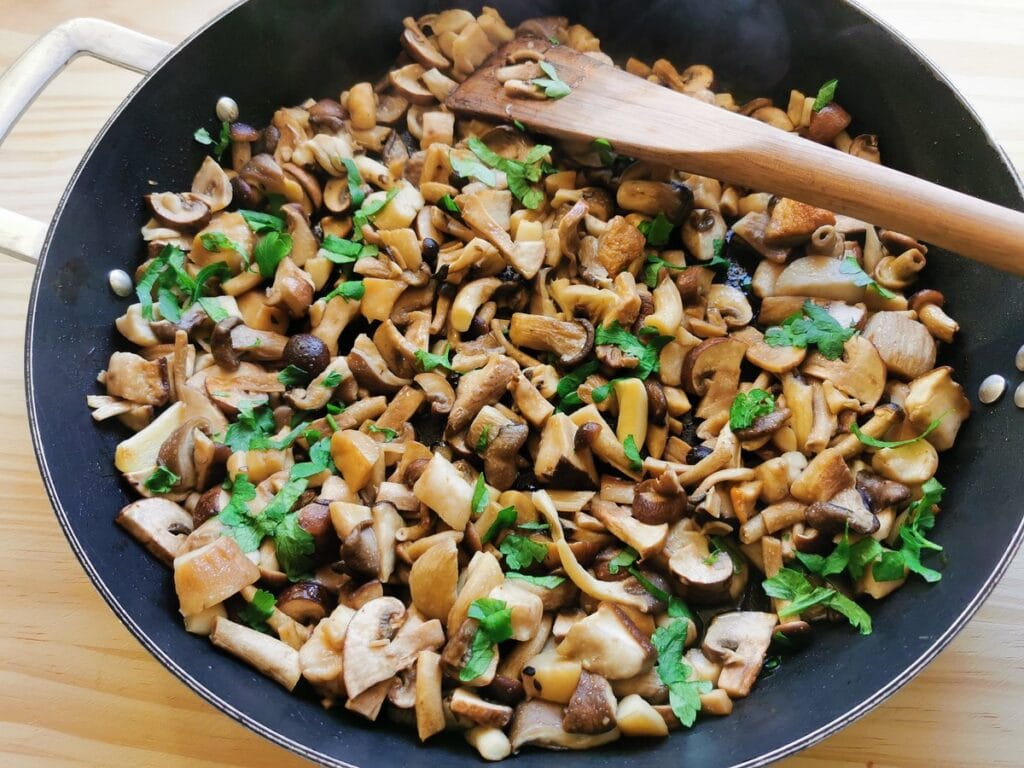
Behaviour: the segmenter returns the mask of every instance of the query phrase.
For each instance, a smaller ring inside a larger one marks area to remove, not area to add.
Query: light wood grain
[[[24,322],[32,272],[26,265],[0,260],[0,462],[0,592],[5,598],[0,615],[0,765],[22,768],[153,766],[297,768],[308,764],[242,728],[201,701],[143,651],[97,596],[68,548],[46,500],[31,449],[24,403],[22,363]],[[852,768],[856,766],[915,768],[1011,768],[1024,762],[1024,558],[1018,557],[996,592],[961,636],[920,676],[879,709],[821,745],[781,764],[785,768]],[[862,0],[920,45],[963,89],[1017,163],[1024,165],[1024,3],[1008,0]],[[80,60],[52,84],[0,151],[0,204],[42,219],[50,217],[69,174],[96,131],[137,78],[95,62]],[[0,67],[5,66],[39,34],[65,18],[87,14],[106,18],[175,41],[225,6],[224,0],[90,0],[0,0]],[[96,510],[103,519],[111,510]]]

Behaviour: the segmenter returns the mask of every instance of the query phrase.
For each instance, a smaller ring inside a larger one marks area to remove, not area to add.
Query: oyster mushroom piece
[[[854,304],[864,300],[865,288],[855,283],[856,275],[843,271],[843,261],[830,256],[814,255],[795,259],[784,268],[774,283],[773,296],[813,297],[820,299],[829,299]]]
[[[171,566],[186,538],[193,528],[193,517],[183,508],[172,501],[162,498],[148,498],[134,502],[124,507],[117,516],[116,522],[123,527],[165,565]]]
[[[923,324],[901,312],[880,311],[872,315],[868,320],[863,331],[863,337],[874,345],[889,372],[897,377],[909,380],[922,376],[934,367],[937,351],[935,340]]]
[[[546,351],[557,355],[561,364],[570,367],[580,364],[591,351],[594,341],[594,327],[584,319],[565,321],[543,315],[520,313],[513,313],[509,328],[509,338],[512,344],[530,349]]]
[[[822,380],[828,380],[839,390],[861,402],[863,411],[869,410],[875,406],[883,394],[887,377],[885,364],[874,345],[867,339],[859,335],[855,335],[845,342],[843,356],[835,360],[830,360],[820,353],[816,352],[808,356],[802,368],[804,373]]]
[[[212,156],[206,156],[199,170],[194,177],[191,192],[195,196],[206,203],[210,211],[216,212],[224,209],[231,203],[233,194],[231,182],[227,174],[218,162]]]
[[[761,670],[777,619],[776,614],[759,612],[734,612],[719,615],[714,618],[703,641],[702,650],[708,658],[722,664],[717,686],[722,689],[732,698],[746,697]]]
[[[583,490],[597,488],[598,476],[591,451],[586,446],[577,446],[577,437],[581,428],[576,426],[567,414],[551,414],[544,425],[534,464],[534,472],[537,478],[552,487]]]
[[[435,453],[431,458],[413,487],[413,492],[420,501],[436,513],[449,526],[456,531],[463,531],[470,518],[473,489],[454,465],[439,453]]]
[[[669,569],[679,582],[681,595],[689,602],[706,605],[723,603],[728,599],[734,572],[734,564],[728,553],[717,552],[711,556],[707,536],[697,531],[688,531],[673,535],[676,548],[669,559]]]
[[[617,727],[600,734],[569,734],[563,727],[564,711],[560,705],[539,698],[522,702],[516,707],[513,717],[510,739],[513,752],[524,746],[531,745],[556,749],[570,749],[579,750],[592,748],[606,744],[619,738],[620,733]]]
[[[381,354],[371,339],[364,334],[360,334],[353,342],[353,346],[346,359],[350,370],[358,384],[374,395],[394,395],[404,386],[410,384],[411,380],[397,376],[390,370]]]
[[[604,733],[617,727],[616,714],[617,701],[611,685],[604,677],[583,671],[580,676],[577,686],[565,710],[562,725],[564,730],[570,733],[593,734]]]
[[[612,603],[602,602],[596,611],[573,625],[557,648],[558,654],[563,657],[579,661],[585,670],[612,680],[630,678],[649,670],[655,662],[655,650],[648,638],[619,606]]]
[[[931,422],[945,414],[937,428],[925,438],[938,450],[942,451],[952,447],[962,422],[969,417],[971,409],[970,403],[960,385],[952,379],[952,367],[942,366],[910,382],[910,390],[905,400],[904,405],[909,420],[920,429],[926,429]]]
[[[504,492],[512,487],[518,474],[517,465],[517,458],[522,447],[529,436],[529,427],[525,424],[508,424],[500,427],[495,435],[491,436],[483,453],[484,463],[484,473],[488,483],[499,490]]]
[[[106,371],[105,384],[108,395],[146,405],[161,406],[167,404],[170,394],[168,377],[167,360],[164,356],[151,361],[133,353],[116,352],[111,355]]]
[[[497,355],[492,357],[483,368],[469,372],[460,378],[456,391],[456,399],[450,411],[446,433],[454,434],[466,428],[484,405],[492,405],[500,400],[511,382],[520,371],[518,364],[510,358],[502,355]]]
[[[668,524],[648,525],[637,520],[625,509],[616,504],[598,498],[592,499],[590,511],[611,533],[634,549],[643,559],[661,550],[668,536]]]
[[[285,643],[266,634],[233,622],[221,616],[215,619],[213,631],[210,635],[211,642],[250,664],[264,674],[277,682],[290,691],[296,686],[301,675],[299,652]]]

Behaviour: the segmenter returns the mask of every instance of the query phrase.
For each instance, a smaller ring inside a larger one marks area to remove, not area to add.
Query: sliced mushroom
[[[352,373],[359,385],[366,388],[371,394],[380,395],[392,395],[396,393],[404,386],[409,384],[410,380],[395,375],[387,366],[385,361],[371,339],[364,334],[360,334],[353,343],[353,347],[347,356],[347,363]]]
[[[853,533],[868,535],[875,533],[880,525],[878,517],[867,508],[858,490],[850,488],[846,489],[825,502],[814,502],[807,507],[804,514],[807,524],[826,534],[834,535],[843,533],[847,529]]]
[[[707,631],[702,646],[704,653],[709,659],[722,663],[722,670],[719,676],[718,687],[722,689],[732,698],[745,697],[749,692],[761,670],[777,619],[776,614],[756,612],[734,612],[716,615]]]
[[[210,220],[211,212],[209,204],[201,196],[190,193],[163,192],[147,194],[144,198],[148,206],[158,220],[165,225],[179,231],[188,231],[202,228]]]
[[[594,338],[594,328],[589,322],[583,319],[564,321],[542,315],[513,313],[509,329],[509,338],[513,344],[531,349],[551,352],[558,356],[560,364],[570,367],[577,365],[583,361],[592,349]]]
[[[360,579],[375,578],[380,570],[381,555],[371,520],[363,520],[354,527],[343,540],[341,544],[338,566]]]
[[[580,661],[585,670],[612,680],[630,678],[650,669],[655,661],[654,649],[647,637],[618,605],[602,602],[595,613],[574,624],[558,647],[558,653],[564,657]]]
[[[570,733],[593,734],[604,733],[617,727],[616,714],[617,701],[611,685],[604,677],[584,671],[580,676],[579,682],[566,708],[562,724],[565,731]]]
[[[346,690],[350,698],[355,697],[377,684],[394,676],[397,671],[387,648],[406,620],[406,609],[400,600],[392,597],[382,597],[370,601],[358,609],[348,626],[343,651],[343,671]]]
[[[904,403],[908,419],[917,429],[925,430],[936,419],[942,418],[937,428],[925,438],[940,452],[952,447],[962,422],[970,416],[971,406],[961,386],[952,379],[952,369],[948,366],[941,366],[912,381]]]
[[[868,320],[863,331],[863,337],[871,342],[875,347],[890,373],[904,379],[911,380],[924,374],[934,367],[937,351],[935,342],[928,330],[923,324],[901,312],[880,311],[873,314]]]
[[[450,413],[446,432],[453,435],[465,428],[484,405],[493,405],[503,396],[512,380],[519,372],[519,366],[510,358],[499,355],[491,358],[483,368],[468,373],[460,378],[456,391],[456,398]]]
[[[575,425],[570,417],[564,414],[554,414],[549,417],[544,425],[534,465],[534,473],[538,479],[552,487],[572,489],[591,489],[597,487],[598,476],[591,451],[585,447],[577,446],[577,435],[581,430]]]
[[[301,670],[298,651],[283,642],[263,633],[230,621],[222,616],[215,619],[213,632],[209,636],[213,644],[228,651],[251,665],[290,691],[296,686],[301,675]]]
[[[516,460],[529,435],[529,427],[524,424],[509,424],[499,428],[496,434],[491,436],[483,453],[484,463],[484,473],[488,483],[499,490],[503,491],[512,488],[518,474]]]
[[[875,406],[883,394],[886,380],[886,370],[884,362],[873,344],[863,336],[855,335],[845,343],[843,356],[835,360],[829,360],[820,353],[816,352],[808,356],[802,368],[805,373],[820,379],[830,381],[838,390],[860,401],[863,410],[869,410]]]
[[[513,751],[518,751],[522,746],[531,745],[556,749],[587,749],[606,744],[619,738],[620,732],[615,728],[600,734],[570,734],[563,727],[564,712],[560,705],[541,699],[531,699],[520,704],[516,707],[513,717],[510,739]]]
[[[664,523],[656,525],[643,524],[623,508],[618,505],[596,497],[591,503],[591,514],[599,520],[614,535],[638,552],[641,558],[645,558],[661,550],[665,543],[668,533],[668,525]]]
[[[174,561],[174,583],[182,614],[189,615],[197,613],[221,602],[240,591],[244,587],[254,583],[260,578],[260,570],[242,551],[233,538],[223,536],[205,545],[179,555]]]
[[[317,582],[305,581],[293,584],[278,595],[276,607],[291,618],[300,623],[307,624],[321,620],[328,614],[332,600],[326,588]]]
[[[898,506],[911,499],[911,489],[900,483],[885,479],[863,469],[856,475],[856,489],[868,500],[871,510],[876,514],[885,508]]]
[[[117,516],[116,521],[166,565],[171,566],[178,554],[187,536],[193,530],[193,518],[187,511],[177,504],[169,500],[161,498],[148,498],[134,502],[124,507]]]
[[[513,712],[512,707],[487,701],[465,687],[458,687],[453,691],[450,703],[451,711],[468,719],[477,724],[494,728],[503,728],[510,722]]]
[[[208,155],[193,179],[191,193],[205,202],[211,211],[215,212],[223,210],[231,203],[233,194],[231,182],[227,174],[218,162]]]
[[[706,605],[722,603],[728,599],[734,572],[732,557],[727,553],[717,552],[711,554],[707,537],[696,531],[680,533],[675,537],[677,544],[669,560],[669,569],[677,577],[680,587],[680,594],[689,602]]]

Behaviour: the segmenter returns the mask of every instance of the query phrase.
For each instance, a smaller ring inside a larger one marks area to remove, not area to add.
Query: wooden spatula
[[[507,121],[518,120],[532,130],[555,137],[580,140],[607,139],[618,153],[805,202],[904,233],[1005,271],[1024,276],[1024,213],[998,206],[844,153],[665,88],[563,46],[535,37],[520,37],[503,47],[447,99],[446,105],[454,111]],[[508,96],[495,74],[510,54],[528,48],[540,53],[572,91],[564,98],[540,100]]]

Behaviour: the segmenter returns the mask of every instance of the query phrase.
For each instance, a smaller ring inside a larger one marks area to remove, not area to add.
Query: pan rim
[[[355,765],[312,748],[287,736],[237,708],[192,676],[154,641],[116,598],[84,550],[57,493],[44,451],[36,408],[32,371],[36,310],[40,297],[40,286],[56,224],[60,221],[71,192],[86,165],[112,125],[154,75],[209,29],[249,1],[239,0],[203,24],[173,48],[162,61],[141,79],[112,113],[82,156],[67,184],[48,227],[31,288],[26,326],[24,364],[26,403],[33,448],[49,501],[63,533],[76,557],[95,588],[114,614],[148,652],[179,680],[206,702],[258,735],[310,761],[331,768],[360,768]],[[1024,519],[1023,515],[1005,549],[979,590],[950,624],[916,659],[905,667],[887,684],[828,723],[766,753],[721,768],[759,768],[795,754],[838,732],[880,705],[915,677],[945,649],[974,616],[998,584],[1024,541]],[[945,87],[976,123],[985,141],[995,152],[1015,183],[1019,194],[1024,198],[1024,180],[981,117],[964,95],[936,64],[903,34],[855,0],[836,0],[839,4],[848,6],[892,38],[921,62],[932,77]]]

